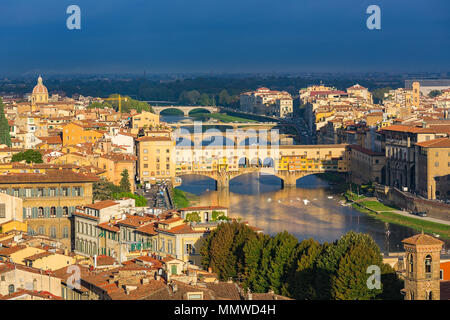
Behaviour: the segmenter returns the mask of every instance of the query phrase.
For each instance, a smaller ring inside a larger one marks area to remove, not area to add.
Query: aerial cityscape
[[[334,69],[325,63],[319,68],[312,52],[310,66],[301,64],[285,69],[291,58],[285,56],[286,65],[270,64],[264,54],[250,61],[243,47],[242,61],[217,54],[217,64],[203,53],[195,60],[181,49],[179,57],[156,54],[153,61],[158,67],[142,62],[138,46],[129,52],[120,48],[109,57],[100,43],[98,53],[68,52],[66,57],[58,57],[73,40],[89,51],[92,39],[88,29],[101,30],[88,14],[93,5],[81,0],[79,5],[63,4],[63,30],[71,40],[61,40],[61,51],[54,55],[50,39],[40,44],[30,39],[34,54],[18,52],[27,48],[10,37],[23,36],[9,21],[3,22],[12,32],[1,42],[13,44],[0,69],[0,300],[231,300],[235,301],[328,300],[450,300],[450,74],[448,37],[440,37],[443,50],[418,69],[407,56],[398,69],[389,65],[397,58],[386,53],[386,68],[377,66],[381,60],[362,69],[363,59],[346,69],[347,60]],[[365,37],[383,31],[377,4],[361,12]],[[171,315],[207,315],[217,311],[177,305]],[[247,313],[220,304],[218,314]],[[8,14],[18,14],[14,3],[0,5]],[[275,314],[274,310],[259,304],[258,314]],[[212,41],[209,55],[219,50],[218,44]],[[42,8],[52,8],[52,1],[46,1]],[[186,28],[186,38],[197,28]],[[336,56],[342,55],[342,48],[336,48]],[[234,30],[222,37],[234,37]],[[247,60],[249,68],[240,67]],[[425,58],[427,52],[416,51]]]

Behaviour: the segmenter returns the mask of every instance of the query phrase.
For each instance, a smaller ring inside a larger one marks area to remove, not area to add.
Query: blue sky
[[[0,0],[0,74],[69,73],[105,73],[140,72],[154,73],[177,72],[291,72],[314,71],[320,72],[351,71],[421,71],[450,72],[450,0],[235,0],[6,0]],[[66,27],[66,8],[72,4],[80,5],[82,29],[69,31]],[[381,30],[367,30],[366,25],[366,8],[373,3],[381,7]]]

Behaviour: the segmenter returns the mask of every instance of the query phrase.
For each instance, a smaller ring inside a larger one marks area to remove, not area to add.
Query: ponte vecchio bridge
[[[257,173],[274,175],[281,179],[283,187],[295,187],[297,180],[305,176],[329,171],[342,172],[348,172],[348,154],[346,150],[346,145],[283,145],[274,144],[264,145],[240,145],[235,143],[228,145],[211,145],[207,146],[197,145],[177,145],[175,149],[176,167],[176,176],[194,174],[206,176],[215,180],[217,190],[227,188],[231,180],[236,177],[250,173]]]

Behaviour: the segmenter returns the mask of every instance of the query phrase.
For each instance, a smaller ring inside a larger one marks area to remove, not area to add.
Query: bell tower
[[[405,251],[405,256],[404,260],[406,265],[405,284],[405,300],[440,300],[440,252],[444,242],[422,233],[403,240]]]
[[[413,91],[412,94],[413,100],[413,104],[415,107],[419,107],[420,103],[420,83],[416,81],[412,84]]]

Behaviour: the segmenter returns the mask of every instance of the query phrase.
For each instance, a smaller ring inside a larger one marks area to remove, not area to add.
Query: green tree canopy
[[[10,126],[4,112],[4,107],[3,102],[1,96],[0,98],[0,144],[4,144],[8,146],[9,147],[11,147]]]
[[[433,90],[429,92],[428,96],[432,98],[436,97],[442,94],[442,91],[438,90]]]
[[[120,187],[123,192],[130,192],[131,190],[131,185],[129,179],[129,174],[127,169],[124,169],[121,174],[122,177],[120,181]]]
[[[25,160],[27,164],[28,163],[43,163],[42,154],[39,152],[32,149],[25,150],[27,151],[17,153],[12,156],[12,162],[19,162]]]

